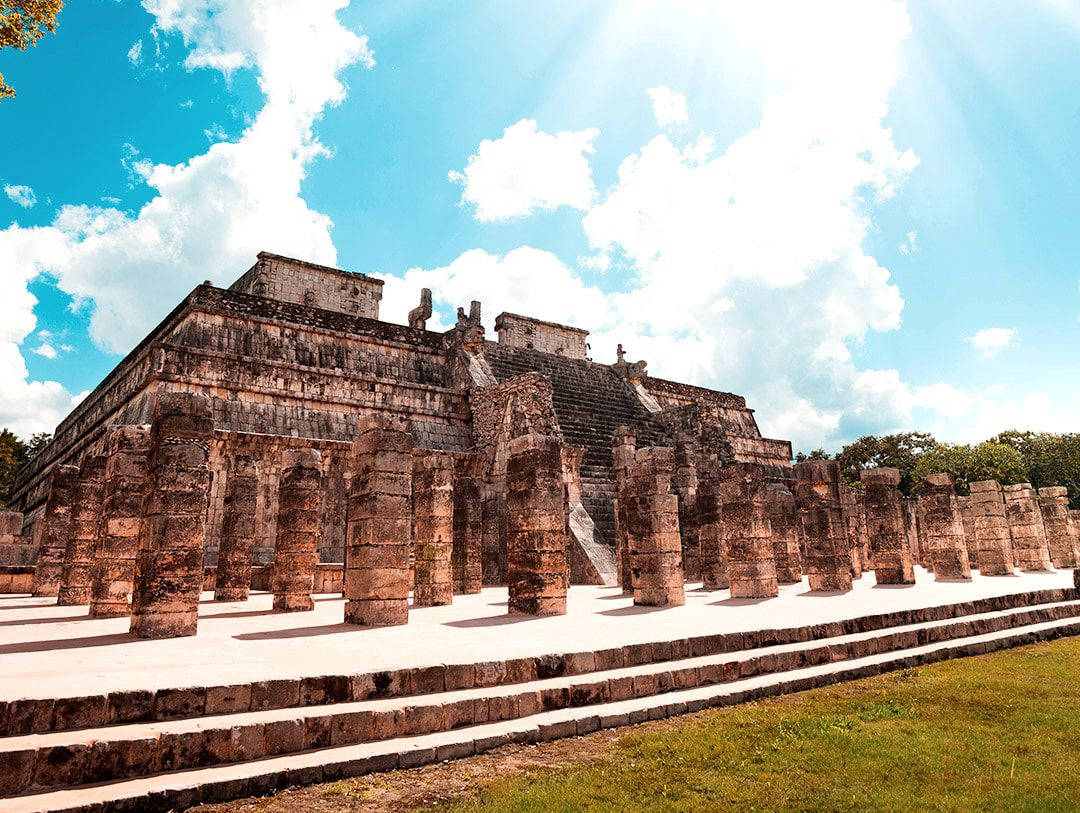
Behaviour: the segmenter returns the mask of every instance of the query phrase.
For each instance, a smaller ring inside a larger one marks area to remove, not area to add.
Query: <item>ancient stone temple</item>
[[[1069,514],[1068,488],[1064,487],[1045,487],[1038,489],[1039,504],[1041,508],[1051,562],[1056,568],[1069,568],[1080,567],[1080,552],[1077,548],[1077,541]]]
[[[1050,570],[1051,564],[1045,529],[1035,490],[1029,483],[1003,486],[1006,513],[1013,544],[1014,557],[1018,566],[1026,572],[1040,572]]]
[[[901,478],[900,470],[893,468],[864,469],[860,474],[860,479],[864,486],[864,500],[869,537],[870,557],[874,566],[877,584],[915,584],[914,561],[908,538],[903,507],[904,500],[898,488]]]
[[[850,591],[852,584],[852,566],[851,551],[840,500],[839,465],[834,461],[820,461],[816,460],[795,464],[796,495],[806,548],[804,567],[808,575],[811,591]]]
[[[923,490],[920,502],[924,503],[925,536],[932,569],[937,579],[971,579],[971,574],[967,554],[967,547],[962,518],[955,491],[953,477],[944,473],[932,473],[923,478]]]
[[[252,573],[274,562],[283,463],[288,449],[312,448],[321,455],[322,494],[316,538],[320,562],[344,562],[353,445],[364,419],[377,415],[401,421],[415,449],[463,455],[474,455],[470,477],[479,497],[455,505],[471,505],[478,514],[457,527],[456,537],[479,527],[480,545],[451,547],[454,584],[501,583],[507,579],[507,471],[509,443],[528,433],[555,438],[560,446],[568,495],[570,579],[583,583],[616,582],[616,469],[611,441],[618,426],[632,439],[630,446],[675,448],[678,462],[672,491],[680,500],[683,558],[693,571],[698,542],[694,525],[697,458],[704,453],[721,464],[760,464],[766,482],[792,484],[790,443],[763,437],[743,397],[651,376],[644,361],[630,361],[620,347],[596,351],[607,359],[591,360],[587,330],[511,313],[499,314],[485,326],[479,301],[465,304],[450,330],[428,330],[433,316],[430,294],[418,292],[419,305],[409,313],[380,314],[382,280],[263,252],[253,266],[228,288],[200,284],[58,425],[53,441],[18,474],[9,508],[25,516],[19,544],[40,540],[48,589],[58,590],[67,543],[64,482],[57,483],[52,519],[46,518],[52,471],[104,452],[111,428],[148,425],[157,396],[177,391],[206,395],[213,425],[207,457],[211,481],[203,538],[210,582],[222,600],[241,600]]]
[[[974,537],[978,551],[979,573],[984,576],[1012,575],[1014,571],[1011,533],[1006,516],[1001,484],[994,480],[969,482]]]

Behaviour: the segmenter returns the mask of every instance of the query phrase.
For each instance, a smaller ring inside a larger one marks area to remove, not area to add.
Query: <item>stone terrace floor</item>
[[[857,581],[847,594],[810,594],[806,583],[782,586],[779,598],[765,600],[731,600],[726,591],[704,592],[688,584],[686,606],[678,608],[639,608],[616,587],[572,586],[567,616],[539,618],[506,615],[506,588],[485,588],[479,595],[455,596],[452,606],[412,609],[408,626],[368,629],[343,624],[343,599],[334,594],[316,595],[314,612],[273,613],[269,593],[255,592],[248,602],[214,602],[209,591],[202,596],[198,636],[166,640],[139,640],[128,635],[128,618],[88,620],[85,607],[57,607],[54,600],[10,595],[0,596],[0,701],[23,697],[64,697],[99,694],[105,691],[233,684],[275,678],[358,673],[409,666],[477,662],[523,656],[593,650],[627,644],[754,629],[793,627],[845,618],[967,601],[991,596],[1073,586],[1071,571],[1004,577],[974,577],[973,582],[937,582],[921,569],[913,587],[876,587],[872,573]]]

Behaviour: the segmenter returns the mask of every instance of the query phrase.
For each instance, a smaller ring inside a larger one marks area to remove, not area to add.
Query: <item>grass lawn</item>
[[[673,729],[629,735],[589,763],[536,771],[490,784],[476,797],[449,803],[454,811],[695,810],[1080,810],[1080,639],[1074,638],[980,657],[959,660],[806,693],[698,715]]]

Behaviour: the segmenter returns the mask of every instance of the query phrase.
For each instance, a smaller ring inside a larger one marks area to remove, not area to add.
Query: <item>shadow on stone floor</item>
[[[380,629],[379,627],[367,627],[340,622],[333,624],[328,624],[305,627],[237,634],[232,636],[235,640],[253,641],[309,637],[342,633],[360,632],[369,630]]]
[[[72,621],[95,620],[102,620],[92,618],[86,614],[83,615],[41,618],[28,618],[0,621],[0,627],[38,624],[59,623]]]
[[[0,655],[40,652],[68,649],[78,649],[134,642],[138,640],[135,636],[125,632],[94,636],[87,636],[78,638],[22,642],[0,645]]]
[[[533,620],[541,617],[506,613],[499,615],[445,622],[444,626],[463,628],[498,626]]]

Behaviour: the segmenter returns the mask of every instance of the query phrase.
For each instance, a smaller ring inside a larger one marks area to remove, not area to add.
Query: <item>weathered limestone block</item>
[[[454,505],[453,491],[454,463],[450,453],[426,450],[414,450],[412,482],[413,498],[414,606],[435,606],[451,604],[453,593],[451,554],[453,541]]]
[[[616,549],[615,553],[617,580],[625,592],[633,589],[629,547],[626,530],[627,520],[624,507],[616,496],[613,505],[615,524]],[[613,461],[612,467],[617,493],[621,489],[628,470],[635,460],[636,440],[634,433],[628,426],[619,426],[614,430],[612,451]]]
[[[957,498],[964,530],[966,549],[967,547],[969,565],[971,569],[978,569],[978,549],[974,534],[974,516],[972,512],[970,496],[959,495]]]
[[[255,540],[259,466],[255,458],[246,454],[237,454],[231,459],[226,481],[215,588],[215,601],[246,601],[249,597]]]
[[[460,453],[454,457],[453,502],[453,540],[451,563],[454,592],[460,594],[476,594],[482,590],[483,533],[482,524],[482,489],[484,457],[476,453]]]
[[[722,533],[726,554],[728,579],[732,598],[765,598],[778,596],[778,586],[769,513],[767,486],[759,467],[752,464],[737,463],[725,467],[722,473],[724,480],[721,488],[722,502]]]
[[[898,488],[901,478],[900,471],[895,468],[864,469],[860,474],[860,479],[864,485],[864,500],[870,543],[870,556],[875,568],[876,583],[881,584],[915,584],[914,559],[910,547],[904,512],[904,500]]]
[[[777,579],[780,584],[798,583],[801,579],[802,567],[798,528],[798,513],[794,495],[785,485],[771,482],[768,486],[767,498]]]
[[[690,581],[700,580],[700,549],[696,525],[696,511],[695,506],[697,486],[696,460],[699,455],[697,443],[682,439],[675,444],[675,474],[673,480],[673,486],[679,502],[679,512],[678,517],[681,542],[682,564],[685,580]]]
[[[842,482],[838,484],[845,534],[849,550],[851,572],[852,578],[857,579],[862,577],[862,558],[860,548],[859,519],[857,501],[853,490]]]
[[[851,589],[851,554],[840,503],[839,482],[839,465],[834,461],[819,461],[815,460],[796,464],[796,497],[806,543],[806,559],[804,563],[811,591],[845,591]]]
[[[1045,487],[1038,489],[1039,503],[1043,518],[1050,558],[1053,565],[1058,568],[1072,568],[1080,566],[1080,553],[1077,549],[1077,540],[1070,521],[1069,510],[1068,489],[1064,487]]]
[[[24,544],[21,535],[24,519],[23,513],[14,511],[0,510],[0,567],[21,566],[32,564],[27,558],[32,551],[31,546]]]
[[[515,438],[509,444],[510,457],[507,466],[507,562],[510,612],[531,615],[558,615],[566,613],[566,599],[569,576],[566,552],[565,504],[560,443],[557,438],[531,434]]]
[[[932,473],[924,477],[921,501],[924,505],[925,537],[936,580],[971,579],[962,518],[956,496],[953,478],[945,473]]]
[[[724,541],[722,509],[723,504],[722,495],[723,483],[719,464],[712,460],[702,459],[698,465],[698,485],[695,506],[700,554],[700,574],[704,590],[729,589],[729,580],[726,545]]]
[[[126,616],[130,614],[135,564],[139,548],[139,530],[150,443],[149,426],[112,426],[106,433],[105,448],[107,459],[104,475],[101,520],[95,545],[91,577],[91,597],[89,615],[97,618]]]
[[[87,455],[82,459],[73,501],[71,530],[65,553],[63,569],[57,604],[61,606],[76,606],[90,603],[92,579],[91,572],[97,535],[100,523],[107,455]]]
[[[636,450],[635,459],[624,476],[619,497],[627,523],[626,533],[630,552],[634,598],[634,604],[645,606],[680,606],[685,604],[684,579],[681,563],[682,557],[678,520],[678,497],[669,491],[675,468],[675,458],[672,448],[649,447]]]
[[[980,574],[984,576],[1003,575],[1013,575],[1014,569],[1011,534],[1005,512],[1002,489],[996,480],[969,482],[973,531],[977,547]]]
[[[408,620],[409,563],[411,545],[412,437],[403,420],[381,415],[371,415],[359,419],[353,449],[353,474],[348,505],[344,590],[346,622],[366,626],[385,626],[405,624]]]
[[[911,554],[913,563],[919,564],[919,546],[917,522],[917,514],[916,510],[917,502],[917,498],[903,497],[902,502],[902,508],[909,552]]]
[[[1080,509],[1069,509],[1070,528],[1076,553],[1076,568],[1080,570]]]
[[[34,575],[33,595],[41,597],[56,597],[59,591],[63,569],[63,561],[73,521],[73,504],[79,471],[78,465],[56,465],[50,473],[49,491],[42,520],[43,528],[39,553]]]
[[[1045,572],[1052,568],[1042,516],[1035,491],[1029,483],[1003,486],[1006,513],[1013,542],[1014,557],[1019,567],[1026,572]]]
[[[205,523],[210,485],[209,450],[213,434],[213,421],[208,397],[193,393],[163,393],[158,396],[151,425],[145,496],[142,504],[138,555],[136,561],[130,632],[141,638],[162,638],[194,635],[197,631],[198,607],[203,580]]]
[[[917,545],[916,550],[916,561],[929,572],[933,573],[933,559],[931,555],[926,535],[926,524],[925,519],[926,503],[921,499],[916,499],[913,504],[914,508]]]
[[[275,554],[272,572],[273,609],[286,612],[314,610],[313,598],[315,570],[318,562],[318,534],[322,478],[320,453],[312,448],[285,449],[283,456],[279,492]]]

